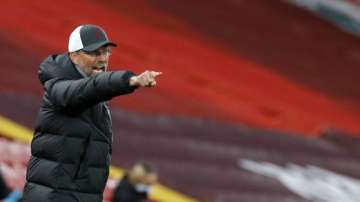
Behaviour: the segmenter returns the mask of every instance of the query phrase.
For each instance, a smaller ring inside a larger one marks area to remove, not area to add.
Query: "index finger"
[[[151,75],[154,77],[156,77],[162,74],[162,72],[151,71]]]

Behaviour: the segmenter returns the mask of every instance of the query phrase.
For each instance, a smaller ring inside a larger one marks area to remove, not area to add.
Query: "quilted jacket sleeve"
[[[51,79],[45,82],[44,86],[46,95],[51,103],[56,109],[65,110],[74,110],[78,111],[96,104],[100,102],[106,101],[116,96],[127,94],[132,92],[137,88],[135,87],[129,86],[129,79],[135,74],[129,71],[116,71],[114,72],[106,72],[100,73],[94,76],[77,80],[71,80]]]

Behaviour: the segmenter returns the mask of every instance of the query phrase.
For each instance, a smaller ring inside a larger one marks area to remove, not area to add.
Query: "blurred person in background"
[[[0,171],[0,201],[7,202],[17,202],[21,200],[21,197],[22,193],[18,191],[11,191],[9,187],[8,187],[6,182],[4,178],[3,177],[2,173]]]
[[[153,185],[157,184],[158,177],[157,173],[153,167],[148,164],[144,163],[137,163],[129,170],[119,182],[114,191],[114,195],[113,202],[143,202],[147,200],[150,193],[151,193]]]
[[[111,53],[111,48],[117,45],[109,40],[105,32],[101,27],[87,24],[77,27],[70,35],[67,53],[49,56],[40,64],[39,79],[44,88],[43,103],[40,109],[31,146],[31,158],[28,163],[23,198],[23,202],[46,202],[50,201],[73,202],[102,202],[104,189],[108,178],[111,158],[113,136],[111,127],[112,123],[108,107],[105,102],[117,96],[129,94],[139,87],[154,87],[156,83],[155,77],[161,74],[160,72],[146,71],[137,76],[132,71],[119,71],[107,72],[108,64]]]

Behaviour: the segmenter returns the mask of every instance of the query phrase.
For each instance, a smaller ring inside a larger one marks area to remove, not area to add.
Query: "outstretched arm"
[[[106,72],[90,77],[77,80],[66,80],[52,79],[46,82],[44,86],[45,88],[45,92],[47,97],[55,107],[61,110],[63,109],[68,110],[75,110],[77,111],[91,106],[100,102],[109,100],[116,96],[127,94],[133,92],[136,86],[130,86],[129,81],[131,77],[135,76],[135,74],[129,71],[117,71],[113,72]]]
[[[44,86],[46,95],[53,105],[59,110],[80,111],[98,103],[109,100],[113,97],[130,93],[139,87],[154,87],[156,84],[156,77],[162,74],[161,72],[150,71],[146,71],[138,75],[136,75],[129,71],[117,71],[113,72],[106,72],[98,74],[94,76],[77,80],[65,80],[53,79],[46,82]]]

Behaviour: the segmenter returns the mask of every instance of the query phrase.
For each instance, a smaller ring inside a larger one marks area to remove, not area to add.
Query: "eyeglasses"
[[[113,51],[109,48],[105,48],[103,49],[99,49],[92,51],[85,51],[83,50],[81,51],[88,55],[94,57],[98,57],[102,55],[106,56],[110,56],[112,52]]]

